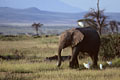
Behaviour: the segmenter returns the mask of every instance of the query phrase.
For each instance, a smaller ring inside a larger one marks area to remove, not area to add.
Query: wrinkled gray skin
[[[61,53],[62,49],[63,49],[70,46],[72,49],[72,54],[71,59],[69,65],[69,67],[74,68],[78,68],[79,66],[78,60],[77,57],[80,51],[81,52],[87,52],[91,58],[93,62],[93,66],[97,67],[95,66],[97,66],[98,56],[99,49],[100,45],[100,38],[98,32],[94,29],[90,27],[87,27],[83,28],[74,28],[67,30],[60,35],[59,45],[58,52],[58,62],[57,66],[60,67],[61,65]]]

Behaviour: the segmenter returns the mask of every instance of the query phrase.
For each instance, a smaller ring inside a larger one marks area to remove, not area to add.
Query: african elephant
[[[67,30],[60,35],[59,45],[58,52],[58,62],[57,66],[60,67],[61,63],[61,53],[62,49],[63,49],[70,46],[72,50],[72,54],[71,59],[69,65],[69,67],[74,68],[78,68],[79,66],[78,60],[77,57],[80,51],[81,52],[87,52],[91,58],[93,62],[93,66],[97,66],[98,56],[99,49],[100,45],[100,38],[98,32],[94,29],[90,27],[86,27],[82,28],[74,28]]]

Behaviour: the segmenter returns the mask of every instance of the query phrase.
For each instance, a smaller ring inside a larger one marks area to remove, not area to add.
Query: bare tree
[[[110,21],[109,24],[112,32],[113,34],[116,28],[116,32],[120,31],[118,29],[119,22],[118,22],[114,20]]]
[[[87,19],[91,19],[94,20],[96,25],[97,25],[96,28],[100,35],[102,31],[103,26],[104,27],[107,26],[106,21],[107,16],[104,15],[104,10],[100,10],[99,5],[99,0],[97,2],[97,10],[91,8],[91,11],[87,13],[84,17]]]
[[[43,24],[38,23],[34,23],[33,22],[32,27],[35,28],[37,37],[39,35],[38,30],[39,32],[39,28],[43,26]]]

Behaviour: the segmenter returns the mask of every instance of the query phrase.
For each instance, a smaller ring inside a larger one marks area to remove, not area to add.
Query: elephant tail
[[[58,51],[58,61],[57,66],[60,67],[61,65],[61,52],[63,50],[59,48]]]

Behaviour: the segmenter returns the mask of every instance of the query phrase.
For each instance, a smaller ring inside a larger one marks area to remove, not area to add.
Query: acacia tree
[[[107,16],[104,15],[104,10],[100,10],[99,7],[99,0],[97,2],[97,10],[96,10],[92,8],[91,7],[91,11],[84,15],[86,16],[83,16],[87,19],[91,19],[94,20],[96,25],[97,25],[96,28],[100,35],[101,35],[102,31],[102,28],[106,26],[107,26],[106,21]]]
[[[34,23],[33,22],[32,27],[35,28],[37,37],[39,35],[38,30],[39,32],[39,28],[43,26],[43,24],[38,23]]]

